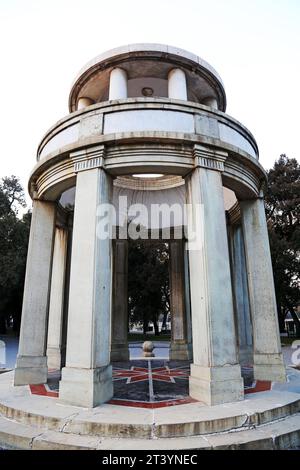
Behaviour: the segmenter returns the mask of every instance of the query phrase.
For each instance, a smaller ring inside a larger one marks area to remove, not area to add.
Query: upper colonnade
[[[111,50],[90,61],[80,72],[73,84],[69,98],[69,114],[50,128],[43,138],[38,148],[36,165],[30,177],[29,190],[32,197],[54,201],[66,190],[75,185],[77,171],[87,159],[89,165],[98,164],[114,177],[150,172],[171,176],[175,175],[184,177],[198,165],[222,165],[222,180],[224,186],[234,191],[240,199],[256,198],[259,194],[265,181],[265,173],[258,161],[258,147],[252,134],[239,122],[226,114],[226,96],[221,78],[209,64],[197,56],[177,48],[156,44],[134,44]]]
[[[69,98],[69,108],[70,112],[98,103],[110,100],[143,97],[161,97],[185,100],[206,105],[225,112],[226,108],[226,97],[224,87],[221,79],[217,72],[205,61],[199,57],[184,50],[161,44],[134,44],[110,50],[96,57],[85,65],[80,71],[73,84]]]

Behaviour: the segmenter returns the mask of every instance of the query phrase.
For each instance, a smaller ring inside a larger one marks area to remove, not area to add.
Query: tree
[[[26,206],[23,189],[16,176],[2,178],[0,185],[0,333],[6,333],[6,321],[10,315],[13,317],[14,329],[18,330],[20,322],[25,271],[31,216],[29,211],[20,218],[18,215],[19,208]]]
[[[143,330],[145,335],[150,320],[154,323],[155,335],[159,335],[158,322],[158,318],[161,313],[165,314],[169,304],[169,291],[168,252],[167,245],[161,241],[153,242],[137,241],[129,240],[129,268],[128,277],[129,313],[131,323],[139,321],[143,322]]]
[[[284,328],[284,322],[287,312],[290,312],[295,322],[297,336],[300,337],[300,324],[294,308],[300,303],[300,166],[296,159],[290,159],[285,155],[281,155],[279,159],[275,162],[274,167],[268,173],[268,185],[265,197],[266,214],[267,218],[275,286],[280,328],[282,332]]]

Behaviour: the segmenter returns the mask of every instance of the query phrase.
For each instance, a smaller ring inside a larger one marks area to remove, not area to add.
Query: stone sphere
[[[153,352],[154,346],[152,342],[150,341],[145,341],[143,344],[143,356],[146,357],[154,357],[154,353]]]

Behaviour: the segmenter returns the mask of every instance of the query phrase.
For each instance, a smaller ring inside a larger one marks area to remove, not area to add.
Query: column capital
[[[34,200],[38,199],[38,190],[36,182],[32,181],[30,184],[30,192],[32,196],[33,201]]]
[[[75,173],[96,168],[104,168],[104,163],[105,145],[100,145],[96,146],[79,150],[70,154],[70,158],[71,158],[74,164],[74,171]]]
[[[224,164],[228,156],[227,152],[217,150],[213,150],[209,148],[196,144],[195,143],[193,150],[194,161],[195,163],[195,167],[200,167],[204,168],[218,171],[223,172],[224,170]]]

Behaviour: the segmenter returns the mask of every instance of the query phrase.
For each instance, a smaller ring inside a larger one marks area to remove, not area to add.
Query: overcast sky
[[[260,161],[265,168],[270,168],[282,152],[300,160],[300,118],[300,0],[80,0],[0,0],[0,42],[1,46],[0,103],[1,160],[0,176],[15,174],[21,178],[22,183],[26,188],[29,174],[35,163],[37,145],[47,129],[68,113],[67,103],[71,84],[79,69],[88,61],[105,50],[129,43],[152,42],[174,45],[194,53],[206,60],[218,71],[224,81],[228,104],[227,112],[248,127],[257,140],[260,151]]]

